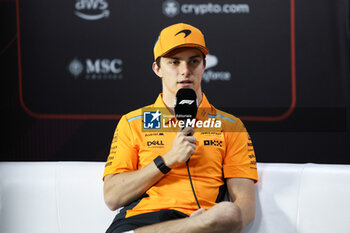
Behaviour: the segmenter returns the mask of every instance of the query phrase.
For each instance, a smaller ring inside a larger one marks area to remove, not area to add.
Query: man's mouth
[[[192,84],[192,81],[188,80],[184,80],[177,83],[181,84]]]

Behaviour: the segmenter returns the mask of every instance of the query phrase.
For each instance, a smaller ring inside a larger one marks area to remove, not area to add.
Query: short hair
[[[160,63],[161,57],[160,55],[156,60],[156,63],[158,67],[161,67]],[[203,59],[203,63],[206,64],[206,55],[200,51]]]

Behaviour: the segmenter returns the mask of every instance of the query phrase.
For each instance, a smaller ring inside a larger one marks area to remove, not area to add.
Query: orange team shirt
[[[196,151],[190,158],[189,166],[194,189],[201,207],[207,209],[215,205],[219,194],[220,186],[224,185],[223,177],[228,179],[233,177],[253,179],[256,183],[258,179],[255,155],[251,140],[241,120],[234,116],[214,108],[203,93],[203,98],[197,113],[196,120],[215,122],[221,121],[220,129],[211,130],[200,128],[195,128],[196,146]],[[158,156],[168,152],[178,131],[179,127],[166,128],[171,122],[173,126],[177,121],[166,107],[160,94],[154,104],[131,112],[122,116],[115,131],[109,156],[106,163],[103,179],[106,175],[133,171],[141,169],[151,163]],[[134,203],[126,213],[125,217],[166,209],[173,209],[189,215],[198,209],[191,187],[185,162],[174,167],[147,191],[143,198]],[[161,114],[160,118],[162,126],[160,129],[144,129],[143,113],[150,110],[155,112],[158,110]]]

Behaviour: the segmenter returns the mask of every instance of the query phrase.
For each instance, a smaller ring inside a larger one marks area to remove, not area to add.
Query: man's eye
[[[179,61],[176,60],[169,62],[174,65],[180,64],[179,63]]]
[[[199,60],[198,59],[194,59],[190,61],[191,64],[195,64],[199,62]]]

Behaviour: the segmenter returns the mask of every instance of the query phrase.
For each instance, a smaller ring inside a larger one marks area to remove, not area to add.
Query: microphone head
[[[197,104],[197,98],[196,94],[194,90],[189,88],[181,88],[183,89],[179,89],[176,95],[175,104],[175,109],[174,107],[175,112],[175,116],[178,120],[182,120],[184,121],[188,119],[189,120],[195,119],[197,112],[198,109]]]

